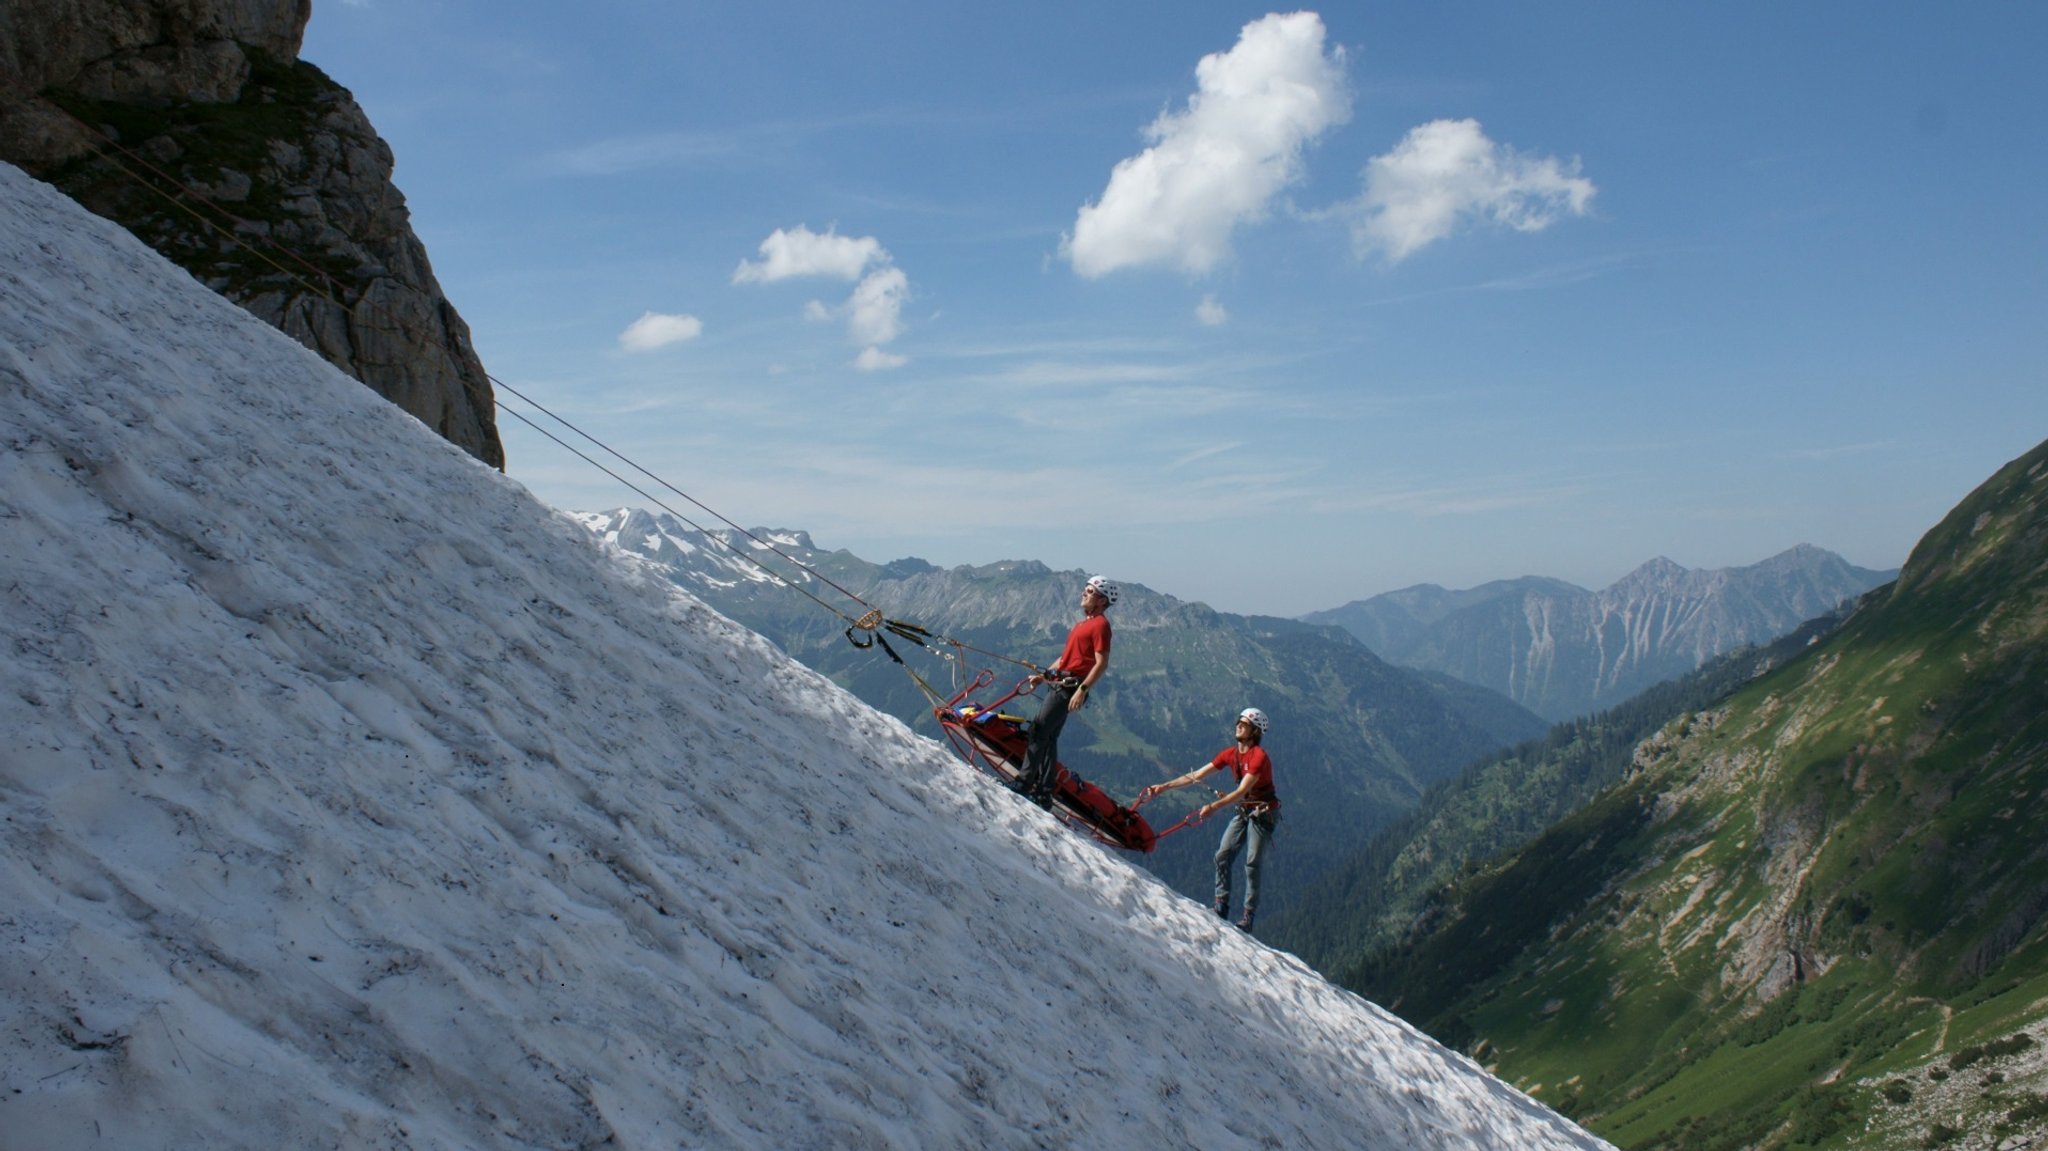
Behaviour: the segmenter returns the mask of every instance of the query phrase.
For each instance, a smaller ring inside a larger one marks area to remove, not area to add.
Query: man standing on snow
[[[1141,803],[1158,794],[1193,784],[1219,769],[1230,768],[1236,779],[1235,789],[1199,809],[1201,819],[1233,803],[1239,806],[1224,831],[1215,859],[1215,913],[1228,919],[1231,890],[1231,871],[1248,835],[1250,844],[1245,865],[1246,886],[1242,915],[1235,926],[1249,933],[1253,928],[1265,851],[1277,827],[1280,804],[1274,784],[1272,764],[1261,745],[1270,720],[1258,707],[1244,708],[1235,724],[1235,745],[1225,749],[1206,764],[1172,780],[1143,789],[1138,797]]]
[[[1107,670],[1113,632],[1104,613],[1118,599],[1118,587],[1098,574],[1087,581],[1080,596],[1084,619],[1073,625],[1060,658],[1044,672],[1030,676],[1031,682],[1053,685],[1031,726],[1025,767],[1010,787],[1042,807],[1049,807],[1057,786],[1058,768],[1057,742],[1069,714],[1084,707],[1090,690]]]

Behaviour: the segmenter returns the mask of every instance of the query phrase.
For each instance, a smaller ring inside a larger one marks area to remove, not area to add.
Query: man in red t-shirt
[[[1061,656],[1047,671],[1029,677],[1034,684],[1047,683],[1053,685],[1032,724],[1025,766],[1011,787],[1042,807],[1049,807],[1058,782],[1057,741],[1069,714],[1085,706],[1089,691],[1107,670],[1113,631],[1104,613],[1118,598],[1117,585],[1099,575],[1087,580],[1080,597],[1084,618],[1071,629]]]
[[[1270,720],[1259,708],[1245,708],[1235,724],[1235,744],[1221,752],[1208,763],[1177,778],[1144,789],[1139,796],[1140,803],[1157,794],[1192,784],[1221,769],[1230,769],[1236,778],[1236,788],[1200,809],[1201,819],[1233,803],[1239,806],[1225,830],[1215,858],[1216,874],[1214,909],[1219,917],[1228,918],[1232,868],[1249,835],[1250,845],[1245,864],[1246,890],[1242,916],[1235,926],[1249,933],[1253,928],[1264,855],[1277,827],[1280,804],[1274,784],[1272,763],[1261,745]]]

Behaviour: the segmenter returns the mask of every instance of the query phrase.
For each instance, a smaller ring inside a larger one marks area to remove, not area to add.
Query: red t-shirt
[[[1281,805],[1274,786],[1272,765],[1263,748],[1255,746],[1246,751],[1233,744],[1217,755],[1212,761],[1212,765],[1231,768],[1236,780],[1241,781],[1249,775],[1255,780],[1239,802],[1245,805],[1263,804],[1277,811]]]
[[[1086,616],[1071,630],[1060,658],[1053,666],[1054,670],[1070,676],[1085,678],[1095,665],[1095,655],[1099,652],[1106,658],[1111,648],[1112,629],[1105,615]]]

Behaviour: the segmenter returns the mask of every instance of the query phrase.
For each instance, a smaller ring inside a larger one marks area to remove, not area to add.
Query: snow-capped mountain
[[[1338,990],[1010,796],[624,556],[121,233],[9,167],[0,172],[0,822],[0,1131],[8,1148],[171,1147],[1597,1147],[1598,1141],[1362,1000]]]
[[[570,517],[612,545],[690,573],[691,581],[708,588],[733,587],[745,584],[813,583],[814,579],[803,567],[815,567],[823,558],[807,532],[785,529],[753,529],[746,533],[728,528],[710,530],[721,544],[706,539],[706,531],[687,529],[666,515],[659,516],[640,509],[621,509],[611,512],[571,512]],[[803,568],[785,562],[785,556],[798,560]]]
[[[1658,556],[1602,590],[1592,591],[1558,580],[1536,577],[1498,581],[1460,592],[1423,584],[1302,618],[1343,627],[1391,663],[1445,673],[1500,692],[1547,719],[1562,721],[1623,702],[1653,685],[1697,669],[1715,656],[1744,645],[1767,642],[1889,580],[1896,573],[1862,569],[1819,547],[1800,545],[1751,566],[1721,569],[1690,569]]]

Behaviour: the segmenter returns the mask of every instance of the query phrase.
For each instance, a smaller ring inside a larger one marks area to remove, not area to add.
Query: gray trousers
[[[1279,813],[1276,809],[1253,814],[1240,806],[1226,826],[1215,859],[1215,898],[1217,905],[1228,907],[1231,891],[1231,872],[1237,857],[1249,837],[1249,850],[1245,862],[1246,884],[1244,907],[1248,911],[1256,908],[1259,899],[1261,871],[1265,853],[1277,827]]]
[[[1056,791],[1058,780],[1058,741],[1069,715],[1069,703],[1076,690],[1072,687],[1061,685],[1050,690],[1032,724],[1028,739],[1026,762],[1015,783],[1016,789],[1025,794],[1051,797]]]

